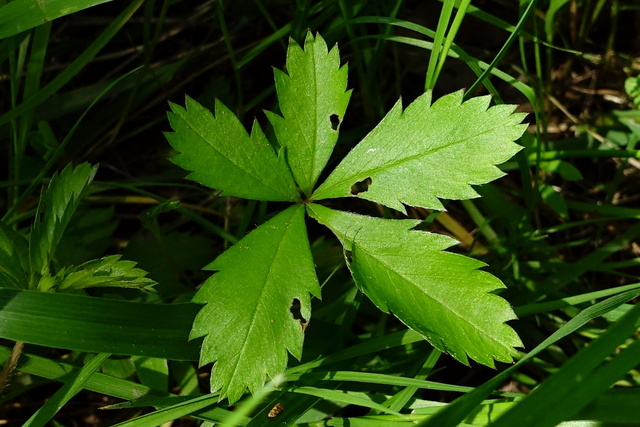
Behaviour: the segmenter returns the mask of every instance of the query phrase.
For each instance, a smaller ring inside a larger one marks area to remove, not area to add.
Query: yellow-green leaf
[[[340,197],[354,196],[373,201],[403,212],[406,205],[442,210],[443,206],[438,199],[469,199],[477,196],[471,185],[485,184],[504,175],[495,165],[504,162],[513,156],[521,147],[513,142],[524,133],[525,125],[520,124],[525,114],[513,113],[515,107],[511,105],[497,105],[489,108],[490,96],[473,98],[463,103],[463,92],[459,91],[442,97],[431,106],[431,90],[418,98],[403,111],[400,100],[378,125],[347,155],[326,180],[313,194],[312,199],[317,200]],[[361,188],[354,188],[359,183],[366,184]]]
[[[304,50],[291,40],[287,53],[286,72],[275,69],[276,88],[282,116],[267,112],[268,117],[274,128],[279,144],[285,148],[287,160],[297,182],[305,194],[310,194],[329,158],[337,141],[339,128],[349,101],[351,92],[346,90],[347,80],[347,65],[340,67],[340,58],[337,46],[329,51],[323,38],[319,35],[314,38],[309,31],[304,44]]]
[[[309,214],[334,232],[350,256],[349,267],[359,288],[384,312],[391,312],[405,324],[422,335],[438,350],[445,351],[463,363],[468,364],[468,357],[482,364],[493,367],[494,361],[511,362],[516,352],[514,347],[523,346],[515,331],[504,322],[515,319],[515,315],[508,302],[492,292],[505,287],[499,279],[484,271],[478,269],[485,265],[480,261],[443,250],[457,243],[454,238],[412,229],[418,224],[419,220],[390,220],[337,211],[312,203],[308,208]]]
[[[167,114],[174,132],[166,134],[167,139],[180,154],[172,158],[174,163],[191,172],[188,178],[215,189],[222,190],[222,195],[233,196],[259,200],[282,201],[295,201],[300,198],[290,171],[283,157],[279,157],[255,121],[250,135],[231,111],[219,101],[216,101],[215,115],[191,98],[187,97],[185,108],[171,103],[172,112]]]
[[[216,259],[206,268],[217,271],[200,289],[193,301],[206,304],[197,316],[191,334],[191,338],[205,336],[200,358],[200,365],[215,362],[211,378],[211,390],[220,392],[221,398],[228,397],[230,402],[236,401],[248,390],[252,392],[262,386],[267,378],[271,378],[285,371],[288,357],[287,351],[297,358],[301,358],[303,339],[304,325],[310,318],[310,293],[319,297],[320,290],[308,241],[304,221],[304,207],[298,205],[287,209],[254,230]]]

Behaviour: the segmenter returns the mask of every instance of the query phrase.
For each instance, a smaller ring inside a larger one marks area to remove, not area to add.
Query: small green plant
[[[511,362],[522,341],[506,322],[516,318],[509,304],[494,292],[504,287],[500,280],[481,269],[483,262],[445,251],[457,242],[449,237],[413,229],[420,221],[375,218],[331,209],[319,203],[325,200],[346,197],[365,199],[405,213],[405,205],[444,210],[439,199],[468,199],[478,196],[471,186],[487,183],[503,175],[495,165],[507,161],[521,148],[513,142],[524,133],[523,114],[514,113],[514,105],[489,106],[490,96],[478,97],[462,103],[463,91],[444,96],[433,103],[429,90],[403,110],[400,100],[374,129],[341,161],[322,184],[316,184],[335,146],[351,93],[347,89],[347,65],[340,66],[338,47],[329,50],[322,37],[307,35],[303,49],[294,42],[289,43],[285,71],[274,70],[280,114],[266,112],[278,142],[271,143],[255,120],[250,135],[230,110],[217,100],[213,114],[189,97],[184,108],[171,103],[169,143],[179,152],[172,161],[191,172],[188,178],[222,191],[222,195],[267,201],[281,201],[294,203],[252,231],[206,267],[215,272],[200,289],[193,300],[204,305],[194,322],[190,338],[204,337],[199,363],[213,363],[211,390],[235,403],[247,390],[253,392],[286,369],[288,352],[300,359],[306,325],[310,320],[310,295],[321,296],[305,224],[305,213],[330,229],[342,244],[347,264],[359,289],[385,313],[391,312],[440,351],[446,351],[464,364],[470,359],[493,367],[494,361]]]
[[[87,261],[77,266],[63,265],[56,261],[56,250],[80,202],[82,193],[92,181],[97,169],[85,162],[76,167],[68,166],[61,172],[53,175],[47,187],[43,189],[36,211],[36,216],[28,240],[24,239],[20,234],[0,222],[0,263],[3,267],[0,271],[0,279],[5,286],[11,288],[36,290],[44,292],[62,292],[97,287],[120,287],[150,290],[156,282],[144,276],[148,273],[135,267],[136,263],[132,261],[122,260],[120,255],[113,255]]]
[[[77,209],[84,191],[94,178],[97,168],[85,162],[74,168],[70,165],[60,172],[53,175],[47,187],[42,190],[28,240],[0,220],[0,283],[4,288],[23,290],[33,290],[43,292],[67,292],[96,287],[112,287],[135,288],[149,291],[156,282],[146,277],[147,272],[135,267],[135,262],[121,259],[121,255],[113,255],[87,261],[78,265],[66,265],[56,260],[56,251]],[[0,392],[4,389],[21,354],[24,343],[18,340],[12,351],[11,363],[6,363],[0,374]]]
[[[630,77],[625,80],[624,87],[625,91],[630,98],[632,102],[635,107],[640,108],[640,76]]]

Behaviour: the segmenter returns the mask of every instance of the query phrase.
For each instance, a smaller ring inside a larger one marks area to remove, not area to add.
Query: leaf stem
[[[2,371],[0,374],[0,394],[8,384],[11,377],[17,366],[18,361],[22,353],[25,343],[21,341],[16,341],[13,347],[11,354]]]

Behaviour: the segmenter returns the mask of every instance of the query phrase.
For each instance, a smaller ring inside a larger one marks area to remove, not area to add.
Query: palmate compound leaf
[[[232,404],[248,390],[252,392],[261,386],[267,377],[272,378],[285,370],[288,358],[287,351],[297,358],[301,358],[304,323],[310,319],[310,294],[320,297],[320,290],[308,241],[304,220],[304,206],[299,205],[288,208],[254,230],[216,259],[207,269],[218,271],[206,281],[192,301],[206,303],[196,317],[190,338],[205,336],[201,352],[200,365],[215,361],[211,378],[211,391],[220,391],[220,399],[227,397]]]
[[[282,201],[295,201],[300,199],[294,180],[283,156],[278,156],[255,120],[250,135],[232,112],[218,100],[215,104],[215,115],[191,98],[186,97],[185,108],[172,103],[168,116],[173,132],[166,133],[166,137],[175,150],[179,152],[172,160],[177,165],[191,172],[188,177],[202,184],[222,191],[222,196],[233,196],[257,200]]]
[[[346,90],[347,82],[347,65],[340,67],[340,58],[337,46],[328,51],[326,43],[319,34],[315,37],[308,31],[304,44],[304,50],[292,39],[289,44],[286,63],[286,73],[278,69],[274,69],[277,94],[282,116],[269,112],[265,112],[273,127],[278,141],[285,149],[287,159],[297,183],[305,194],[310,194],[320,174],[328,161],[338,138],[339,124],[342,120],[352,92]]]
[[[494,361],[511,362],[516,352],[514,348],[523,346],[516,332],[504,322],[515,319],[515,315],[508,302],[491,292],[505,287],[500,280],[488,273],[477,269],[485,265],[480,261],[444,250],[457,242],[446,236],[411,229],[420,222],[416,220],[390,220],[337,211],[311,203],[307,208],[310,215],[333,231],[343,245],[346,252],[351,254],[349,267],[358,286],[383,312],[391,312],[410,328],[420,333],[438,350],[445,351],[463,363],[468,364],[468,357],[482,364],[493,367]]]
[[[403,111],[400,100],[378,125],[347,155],[326,180],[313,194],[312,199],[317,200],[355,195],[384,205],[405,213],[404,204],[439,210],[444,209],[438,198],[453,199],[466,199],[478,196],[470,185],[484,184],[504,175],[495,165],[508,160],[521,148],[513,142],[522,135],[526,126],[520,123],[525,114],[513,113],[515,107],[511,105],[497,105],[489,108],[490,96],[476,97],[462,103],[463,92],[459,91],[442,97],[431,106],[431,90],[419,97]],[[368,183],[368,187],[359,193],[351,187],[363,182]]]

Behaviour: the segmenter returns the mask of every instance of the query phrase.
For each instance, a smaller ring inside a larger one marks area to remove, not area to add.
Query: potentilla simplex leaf
[[[385,313],[392,313],[438,349],[449,353],[465,364],[471,359],[492,367],[495,360],[509,362],[522,342],[507,323],[515,317],[507,301],[494,293],[505,286],[498,279],[481,269],[483,262],[444,251],[457,242],[448,237],[413,229],[420,221],[379,219],[329,209],[316,203],[329,198],[360,197],[404,212],[406,205],[443,210],[440,198],[466,199],[478,196],[471,186],[489,182],[503,175],[496,165],[506,161],[521,148],[513,142],[524,133],[523,116],[507,105],[489,106],[490,97],[481,97],[462,102],[462,91],[447,95],[432,103],[429,91],[403,110],[400,101],[314,191],[318,179],[332,153],[349,99],[346,65],[341,67],[337,46],[329,50],[321,36],[306,35],[304,49],[291,40],[287,55],[286,71],[274,71],[280,114],[266,112],[276,138],[269,142],[256,122],[249,135],[232,112],[217,101],[214,116],[188,97],[186,108],[173,105],[169,117],[174,131],[166,136],[180,154],[173,161],[191,172],[189,177],[227,195],[267,201],[287,201],[296,203],[253,230],[207,267],[216,273],[202,285],[194,300],[204,304],[193,326],[191,338],[204,337],[199,363],[214,362],[210,389],[233,403],[248,391],[253,392],[285,370],[288,356],[301,357],[304,332],[310,316],[310,296],[321,296],[304,222],[305,211],[333,231],[344,247],[347,263],[358,287]]]
[[[171,103],[172,112],[167,115],[174,131],[166,134],[167,139],[180,154],[172,158],[173,162],[191,172],[188,177],[202,184],[222,191],[222,195],[234,196],[258,200],[287,201],[295,201],[299,199],[299,195],[288,167],[283,157],[279,157],[256,122],[250,135],[231,111],[220,102],[216,101],[215,115],[191,98],[186,97],[186,108]]]
[[[468,364],[467,356],[480,363],[493,367],[494,361],[511,362],[516,352],[513,347],[523,346],[514,330],[504,322],[515,319],[514,312],[506,301],[492,292],[505,287],[500,280],[486,272],[477,269],[485,265],[476,259],[444,251],[458,242],[447,236],[412,229],[421,222],[417,220],[390,220],[359,215],[333,210],[320,205],[311,204],[307,207],[310,215],[333,231],[350,254],[349,267],[359,288],[384,312],[395,314],[402,322],[425,337],[435,348],[447,352],[463,363]]]
[[[504,175],[495,165],[504,162],[513,156],[521,147],[513,142],[522,135],[526,126],[521,123],[525,114],[513,113],[515,107],[510,105],[497,105],[489,108],[490,97],[486,96],[471,99],[463,103],[461,91],[444,96],[431,105],[431,91],[418,98],[403,111],[400,100],[385,117],[342,161],[314,194],[313,200],[341,197],[355,196],[376,202],[405,213],[405,205],[444,210],[438,198],[453,199],[469,199],[477,196],[471,185],[485,184]],[[366,191],[355,192],[353,186],[357,183],[367,181]]]
[[[285,147],[287,159],[297,183],[305,194],[309,195],[328,160],[337,141],[340,123],[343,119],[352,92],[347,90],[347,65],[340,67],[340,58],[337,46],[329,51],[325,42],[320,36],[314,37],[308,32],[304,45],[304,50],[293,41],[289,45],[286,64],[286,72],[275,69],[275,79],[280,109],[282,116],[266,112],[280,144]]]
[[[206,268],[217,271],[200,289],[193,301],[206,304],[197,316],[191,334],[192,338],[205,336],[200,360],[201,364],[215,362],[211,379],[211,391],[218,391],[231,402],[238,400],[247,390],[254,391],[261,386],[267,378],[272,378],[286,370],[287,351],[297,358],[301,358],[304,332],[304,325],[310,317],[310,294],[320,297],[320,290],[307,237],[304,221],[304,206],[298,205],[287,209],[254,230],[216,259]]]

